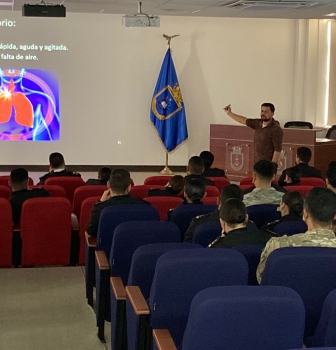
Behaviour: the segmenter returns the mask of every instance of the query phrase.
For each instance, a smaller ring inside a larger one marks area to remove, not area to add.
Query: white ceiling
[[[276,18],[299,19],[319,19],[336,18],[336,14],[333,18],[324,16],[330,13],[336,13],[336,0],[315,0],[319,3],[312,7],[297,9],[290,9],[286,8],[278,9],[236,9],[221,7],[224,5],[234,2],[234,0],[225,0],[221,1],[217,0],[142,0],[142,12],[152,15],[166,16],[225,17],[256,18]],[[137,13],[138,4],[138,0],[54,0],[45,0],[46,3],[57,4],[64,3],[67,12],[82,13],[121,14],[126,14],[131,15]],[[0,0],[0,10],[8,10],[21,11],[23,3],[34,4],[40,2],[37,0]]]

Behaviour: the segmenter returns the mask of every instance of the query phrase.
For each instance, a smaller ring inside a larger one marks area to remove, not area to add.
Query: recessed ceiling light
[[[331,17],[336,16],[336,13],[328,13],[330,14],[326,14],[323,16],[327,16]]]

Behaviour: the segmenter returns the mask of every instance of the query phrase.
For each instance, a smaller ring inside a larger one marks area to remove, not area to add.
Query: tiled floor
[[[84,276],[82,267],[52,267],[49,268],[0,269],[0,349],[7,350],[91,350],[108,349],[110,345],[101,343],[96,335],[95,318],[93,310],[86,304]],[[106,331],[109,331],[109,324],[106,324]]]

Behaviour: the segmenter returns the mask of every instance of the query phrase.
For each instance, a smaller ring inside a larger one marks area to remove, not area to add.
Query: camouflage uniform
[[[265,204],[280,204],[282,198],[284,194],[284,193],[276,191],[276,189],[272,187],[268,188],[256,188],[251,192],[244,195],[243,201],[246,207],[254,205]]]
[[[290,236],[283,235],[285,236],[270,239],[267,244],[261,255],[260,262],[257,269],[257,279],[260,284],[261,279],[266,263],[267,259],[271,252],[279,248],[286,247],[306,246],[321,247],[336,247],[336,239],[335,234],[331,230],[325,229],[313,229],[315,230],[310,230],[305,233],[302,233]]]

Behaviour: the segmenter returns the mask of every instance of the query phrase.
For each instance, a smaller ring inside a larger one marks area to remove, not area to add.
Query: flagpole
[[[160,172],[160,174],[165,175],[173,175],[174,173],[169,169],[168,164],[168,155],[169,155],[167,151],[166,152],[166,161],[164,169]]]

